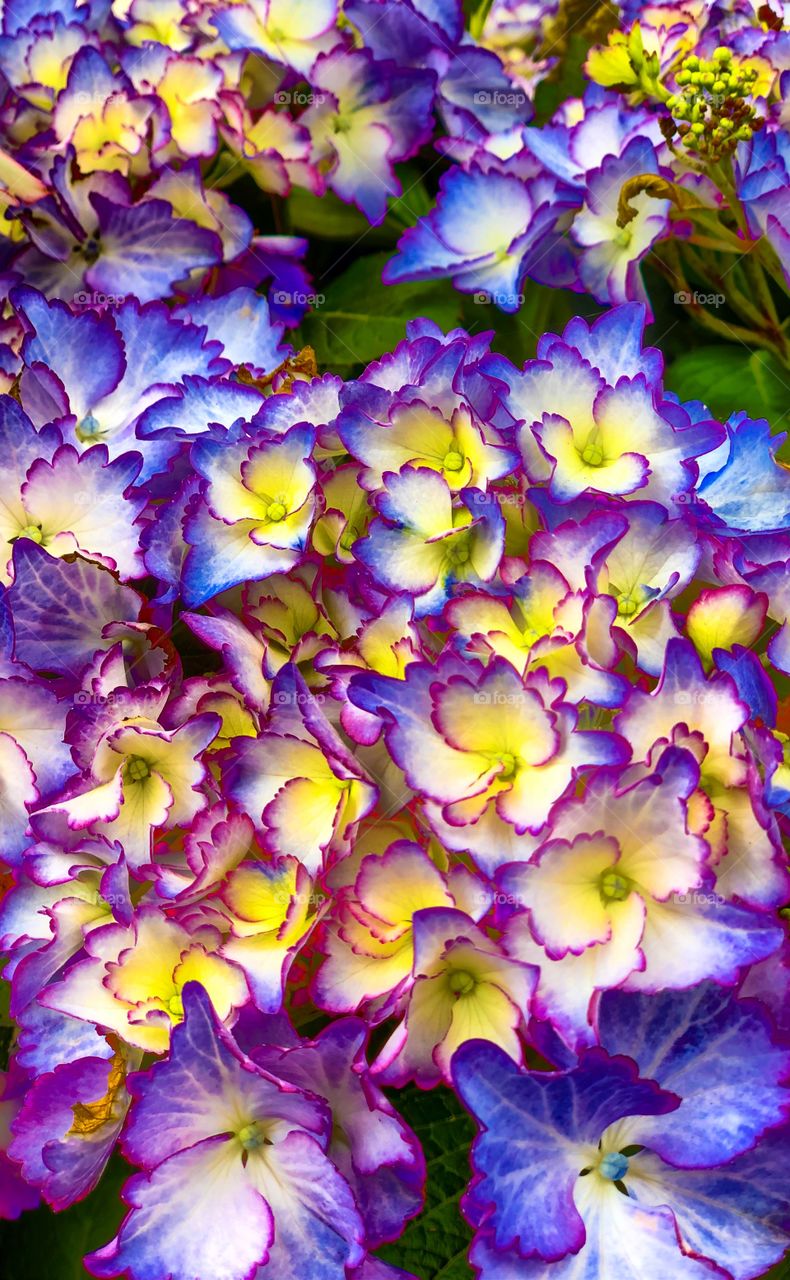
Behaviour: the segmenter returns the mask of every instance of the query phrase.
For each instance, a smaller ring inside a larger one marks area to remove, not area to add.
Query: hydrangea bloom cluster
[[[0,404],[4,505],[0,744],[4,882],[0,926],[17,1034],[6,1078],[2,1213],[11,1217],[40,1197],[58,1211],[90,1192],[117,1146],[132,1166],[120,1232],[86,1259],[94,1276],[155,1280],[395,1277],[375,1251],[398,1237],[423,1203],[425,1155],[384,1089],[452,1087],[480,1125],[462,1209],[474,1232],[471,1260],[485,1280],[761,1276],[789,1245],[787,942],[779,911],[790,891],[782,840],[790,813],[790,768],[777,690],[790,672],[790,480],[761,424],[737,412],[725,425],[665,392],[661,354],[643,344],[644,308],[633,302],[545,337],[521,369],[466,332],[415,320],[404,342],[349,381],[308,367],[285,348],[260,299],[244,287],[191,309],[128,301],[102,313],[75,311],[27,286],[11,292],[22,369]]]
[[[247,174],[270,200],[275,226],[278,203],[295,187],[313,195],[331,193],[356,207],[372,225],[384,221],[388,198],[403,192],[396,166],[411,157],[439,131],[461,136],[527,120],[531,98],[497,53],[472,39],[463,27],[460,3],[422,0],[351,0],[341,8],[338,0],[117,0],[28,2],[6,6],[0,21],[0,124],[5,146],[0,162],[0,202],[7,221],[0,242],[3,273],[77,305],[105,305],[129,296],[142,301],[228,290],[230,283],[267,287],[280,319],[296,324],[312,295],[303,264],[306,242],[289,234],[257,234],[247,213],[222,190]]]
[[[509,71],[529,93],[550,71],[551,60],[524,59],[524,50],[561,52],[576,27],[588,41],[587,84],[581,97],[566,97],[544,123],[481,122],[483,127],[436,140],[438,149],[457,163],[442,176],[436,207],[405,233],[386,277],[391,281],[449,276],[462,292],[482,291],[506,312],[520,310],[527,280],[582,291],[605,305],[648,298],[641,270],[646,257],[708,328],[722,330],[697,297],[717,282],[736,320],[761,332],[763,344],[786,359],[787,347],[765,277],[790,284],[790,219],[787,96],[790,73],[790,35],[781,3],[702,3],[695,0],[618,6],[520,5],[501,0],[491,7],[480,38],[501,52]],[[729,269],[722,270],[721,254],[730,255]]]
[[[430,1280],[450,1273],[408,1241],[444,1231],[435,1200],[448,1204],[477,1280],[761,1280],[790,1250],[790,868],[790,471],[785,437],[738,402],[679,397],[651,336],[647,257],[711,329],[788,359],[779,295],[790,277],[789,14],[779,0],[578,5],[575,0],[103,0],[16,0],[0,5],[0,298],[0,960],[0,1220],[69,1210],[124,1170],[123,1210],[86,1252],[87,1273],[110,1280]],[[374,358],[336,367],[305,343],[315,258],[293,214],[328,222],[390,245],[386,283],[438,280],[517,312],[526,280],[588,294],[601,306],[540,336],[518,361],[496,335],[416,316]],[[414,1100],[435,1099],[442,1160],[464,1184],[456,1214]],[[588,88],[544,110],[582,39]],[[690,290],[723,281],[740,329],[711,315]]]

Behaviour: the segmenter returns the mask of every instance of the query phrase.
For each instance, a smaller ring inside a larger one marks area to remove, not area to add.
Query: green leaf
[[[333,193],[328,191],[321,198],[297,187],[287,199],[288,222],[294,231],[324,240],[346,240],[355,241],[362,236],[372,243],[394,243],[399,233],[397,226],[372,227],[365,216],[354,207],[343,202]]]
[[[379,1250],[381,1258],[425,1280],[471,1280],[472,1271],[465,1257],[473,1235],[461,1216],[458,1203],[470,1179],[469,1149],[476,1132],[476,1126],[451,1090],[442,1087],[427,1093],[411,1086],[392,1097],[393,1103],[417,1134],[425,1153],[428,1173],[425,1210],[410,1223],[398,1241]]]
[[[666,378],[667,386],[683,399],[697,399],[704,402],[717,419],[726,420],[732,413],[744,410],[753,418],[767,418],[775,434],[790,428],[790,373],[771,352],[753,351],[722,345],[702,347],[678,357],[669,367]]]
[[[366,248],[384,245],[395,246],[404,229],[415,225],[418,219],[430,213],[434,203],[416,163],[412,162],[398,165],[395,171],[402,187],[402,195],[389,198],[387,215],[383,223],[374,227],[359,210],[343,201],[332,190],[319,197],[296,187],[286,201],[288,225],[295,231],[326,241],[351,241],[353,248],[364,239]]]
[[[382,253],[360,258],[342,275],[328,285],[316,306],[304,319],[300,329],[303,340],[314,348],[319,365],[332,370],[366,364],[394,348],[404,337],[407,322],[414,317],[426,316],[447,330],[458,323],[460,312],[459,296],[448,281],[410,283],[387,286],[381,283],[381,273],[390,255]]]
[[[492,7],[493,0],[480,0],[469,17],[469,30],[470,34],[474,40],[478,40],[482,34],[489,13]]]
[[[132,1171],[119,1156],[115,1156],[110,1162],[100,1183],[86,1199],[57,1214],[46,1206],[23,1214],[17,1221],[0,1223],[0,1253],[4,1280],[90,1280],[82,1262],[84,1255],[107,1243],[115,1234],[126,1210],[120,1199],[120,1189]]]
[[[388,211],[387,223],[397,223],[400,229],[414,226],[419,218],[428,214],[433,206],[433,201],[416,166],[412,164],[404,164],[397,167],[396,172],[401,184],[402,192],[400,196],[390,199]]]
[[[764,1276],[761,1280],[790,1280],[790,1255]]]
[[[561,333],[570,319],[577,315],[598,316],[602,309],[590,300],[568,290],[544,286],[527,279],[523,284],[524,300],[517,313],[505,313],[492,303],[482,302],[483,294],[461,295],[461,317],[463,326],[472,334],[494,329],[491,349],[506,356],[520,368],[526,360],[535,357],[539,338],[547,331]]]
[[[532,123],[537,126],[545,124],[563,102],[582,95],[587,83],[582,67],[589,52],[589,43],[579,32],[570,36],[567,49],[558,68],[555,68],[549,77],[541,81],[535,92],[534,105],[535,116]]]

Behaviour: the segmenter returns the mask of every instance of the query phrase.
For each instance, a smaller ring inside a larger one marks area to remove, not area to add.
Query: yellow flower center
[[[499,757],[501,768],[499,775],[500,778],[509,778],[514,774],[516,767],[516,758],[512,753],[506,752]]]
[[[40,525],[33,524],[29,524],[22,528],[17,536],[19,538],[27,538],[40,545],[43,543],[44,537],[42,529]]]
[[[450,566],[462,566],[468,562],[470,558],[470,551],[468,537],[448,547],[447,556]]]
[[[597,443],[592,441],[587,443],[581,455],[582,460],[587,466],[597,467],[601,465],[604,457],[602,447]]]
[[[286,509],[283,503],[275,501],[268,506],[266,514],[268,520],[272,522],[278,522],[282,520],[286,514]]]
[[[623,901],[631,894],[631,884],[627,877],[614,869],[610,869],[601,876],[599,883],[600,894],[604,902]]]
[[[100,435],[101,431],[99,420],[91,412],[76,426],[76,434],[78,439],[83,443],[93,441]]]
[[[618,614],[628,617],[636,613],[639,606],[637,601],[630,595],[625,593],[618,598]]]
[[[456,450],[449,450],[444,458],[442,466],[444,471],[456,472],[460,471],[464,463],[464,456]]]
[[[179,1020],[183,1019],[184,1014],[183,1005],[183,1001],[181,995],[177,993],[170,998],[167,1005],[167,1011],[173,1018]]]
[[[124,771],[124,776],[127,781],[135,783],[144,781],[151,775],[151,771],[148,761],[140,757],[130,757],[125,766]]]
[[[259,1121],[253,1121],[242,1127],[237,1133],[237,1138],[246,1152],[258,1149],[264,1145],[271,1145],[270,1141],[266,1136]]]
[[[472,974],[464,970],[456,970],[451,973],[449,980],[449,986],[451,991],[458,997],[467,995],[476,987],[476,981]]]

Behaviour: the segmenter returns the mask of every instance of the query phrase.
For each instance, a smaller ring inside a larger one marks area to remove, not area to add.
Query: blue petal
[[[743,1152],[769,1127],[781,1123],[790,1107],[790,1095],[780,1084],[790,1070],[790,1051],[776,1045],[768,1016],[757,1003],[741,1001],[711,982],[686,991],[671,991],[648,995],[607,992],[601,998],[598,1019],[600,1041],[609,1053],[629,1056],[639,1064],[640,1072],[683,1098],[679,1110],[656,1121],[647,1121],[640,1127],[640,1139],[672,1163],[695,1167],[713,1166]]]

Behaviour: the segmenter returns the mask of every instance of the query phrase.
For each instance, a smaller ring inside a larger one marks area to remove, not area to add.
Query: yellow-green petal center
[[[20,538],[27,538],[40,545],[43,543],[44,537],[42,529],[40,525],[33,524],[29,524],[22,528],[18,536]]]
[[[130,782],[141,782],[148,778],[151,774],[151,769],[148,761],[141,757],[133,757],[129,758],[125,766],[124,773],[125,779]]]
[[[467,971],[463,970],[455,970],[450,974],[449,981],[450,990],[457,996],[463,996],[468,994],[473,990],[476,985],[475,977]]]
[[[587,443],[581,455],[582,460],[587,466],[597,467],[601,465],[604,458],[603,451],[600,444],[591,441]]]
[[[601,897],[605,902],[624,901],[631,893],[631,883],[627,877],[614,869],[609,869],[600,878],[599,885]]]

